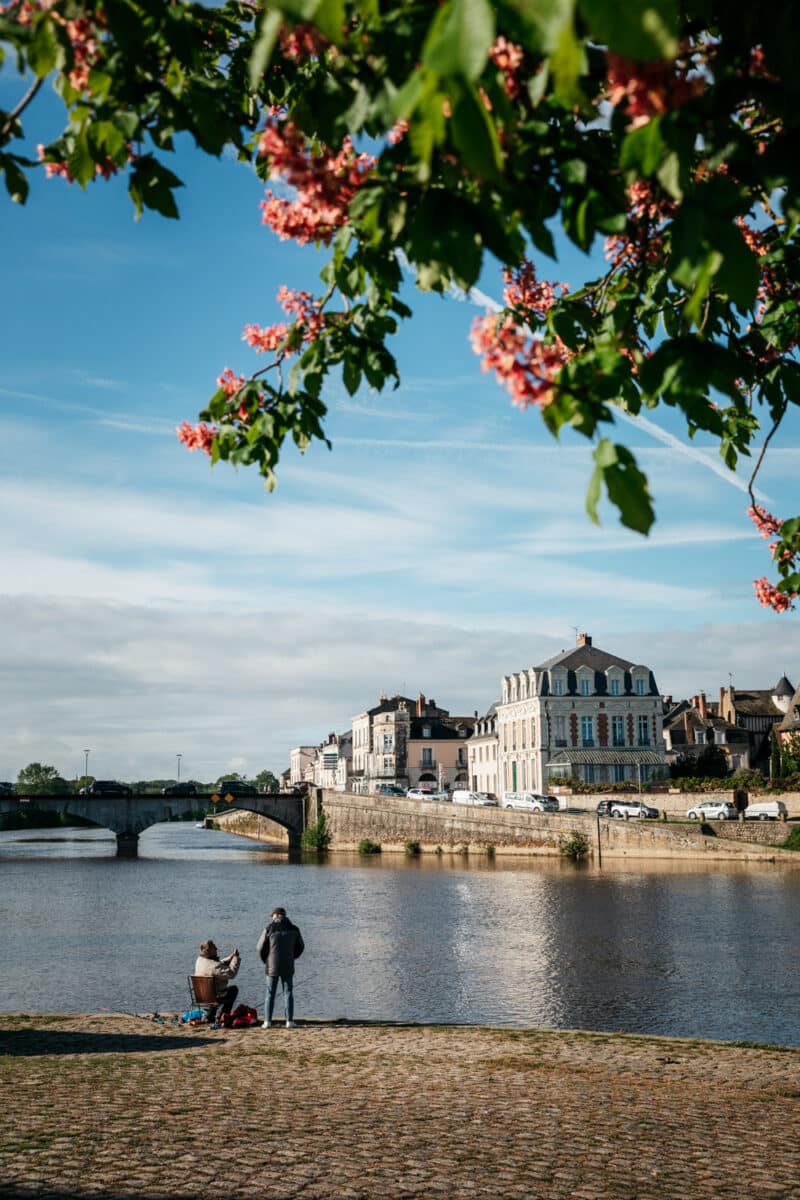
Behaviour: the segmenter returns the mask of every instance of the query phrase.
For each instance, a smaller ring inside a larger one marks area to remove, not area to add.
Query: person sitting
[[[208,1007],[207,1018],[209,1024],[214,1023],[219,1008],[219,1017],[230,1013],[234,1002],[238,994],[238,987],[229,983],[237,974],[242,960],[237,947],[225,958],[219,958],[217,947],[211,938],[201,943],[194,970],[195,976],[213,977],[217,1003]]]

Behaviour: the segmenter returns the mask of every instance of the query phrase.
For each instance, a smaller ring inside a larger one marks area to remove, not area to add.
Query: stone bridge
[[[136,858],[139,835],[153,824],[184,818],[210,803],[211,796],[182,797],[139,794],[132,797],[63,795],[0,798],[0,812],[17,812],[32,808],[60,813],[67,817],[77,817],[114,832],[117,840],[117,855]],[[306,823],[306,802],[295,794],[271,793],[250,797],[236,797],[231,804],[226,804],[222,798],[215,807],[219,811],[229,811],[234,808],[260,814],[287,829],[290,851],[299,849],[301,836]]]

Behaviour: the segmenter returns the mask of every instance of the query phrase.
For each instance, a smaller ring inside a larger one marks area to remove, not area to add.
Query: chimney
[[[672,695],[665,696],[665,705],[668,709],[672,707],[673,699]]]
[[[720,716],[723,716],[724,705],[726,692],[724,686],[720,686],[719,693],[720,691],[720,705],[719,712]]]
[[[591,647],[592,643],[592,637],[585,633],[577,633],[577,646],[580,647],[586,646]]]
[[[416,707],[416,713],[417,717],[421,717],[424,715],[425,703],[425,699],[424,694],[420,692],[418,695]]]
[[[687,741],[688,743],[691,731],[690,718],[690,714],[689,709],[685,710],[683,715],[684,723],[684,727]]]
[[[699,693],[699,709],[700,715],[703,720],[707,720],[707,709],[706,696],[704,692]]]
[[[478,715],[478,710],[474,710],[474,717],[477,721]]]

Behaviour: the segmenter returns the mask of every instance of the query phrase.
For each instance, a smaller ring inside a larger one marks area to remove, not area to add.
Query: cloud
[[[542,629],[539,622],[522,618],[510,624],[485,618],[479,631],[457,621],[414,621],[378,616],[359,608],[328,614],[312,604],[297,608],[271,607],[235,615],[211,607],[207,612],[163,609],[120,602],[2,597],[0,619],[16,636],[7,642],[0,670],[0,712],[4,733],[0,759],[0,778],[12,778],[30,760],[46,761],[72,777],[82,771],[84,747],[92,748],[91,768],[102,777],[148,778],[172,776],[176,753],[182,753],[182,776],[211,780],[238,760],[248,772],[285,767],[291,746],[318,742],[331,730],[348,729],[352,716],[377,700],[380,692],[431,695],[454,714],[485,710],[498,696],[502,674],[536,664],[572,643],[570,627]],[[728,625],[651,629],[607,623],[588,626],[597,646],[652,667],[662,691],[678,696],[704,689],[712,696],[731,670],[738,686],[769,687],[786,669],[795,684],[800,665],[786,662],[786,625],[778,618]]]

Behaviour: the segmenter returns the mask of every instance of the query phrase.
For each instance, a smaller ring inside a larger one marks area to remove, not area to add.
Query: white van
[[[502,802],[503,808],[518,809],[541,812],[559,812],[559,804],[557,798],[531,792],[521,792],[507,791],[503,793]]]
[[[475,806],[489,806],[496,807],[499,803],[486,793],[469,791],[470,790],[456,789],[452,792],[452,802]]]
[[[748,805],[744,811],[744,820],[785,820],[787,816],[787,809],[784,803],[778,800],[771,800],[767,801],[759,801]]]

